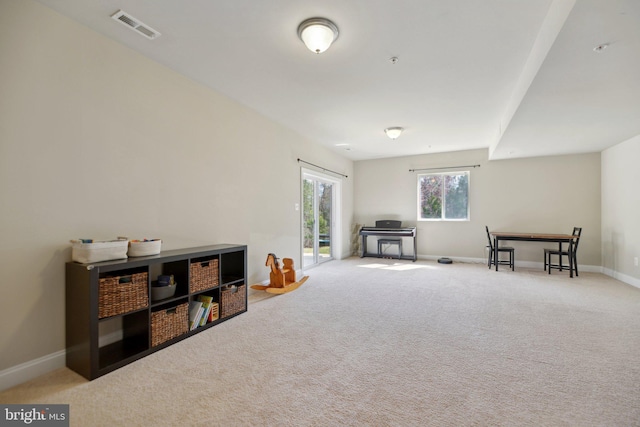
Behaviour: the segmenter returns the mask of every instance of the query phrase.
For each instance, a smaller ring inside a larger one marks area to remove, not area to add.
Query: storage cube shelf
[[[88,264],[70,262],[66,263],[66,365],[90,381],[136,360],[247,311],[247,248],[243,245],[225,244],[166,251],[156,255]],[[188,326],[188,305],[202,295],[210,296],[217,306],[211,320],[190,332]],[[151,282],[160,275],[173,275],[176,283],[176,291],[172,297],[156,301],[151,299]]]

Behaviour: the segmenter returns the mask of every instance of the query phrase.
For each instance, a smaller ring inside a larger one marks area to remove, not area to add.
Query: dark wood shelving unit
[[[66,366],[88,379],[92,380],[190,336],[203,331],[247,311],[247,247],[243,245],[223,244],[166,251],[156,255],[88,264],[70,262],[66,263]],[[152,346],[153,323],[151,314],[161,311],[171,312],[179,306],[195,300],[201,293],[212,297],[218,303],[220,316],[215,320],[193,330],[185,332]],[[100,318],[100,280],[112,276],[124,276],[141,272],[147,274],[146,291],[149,303],[145,306],[107,317]],[[191,279],[190,264],[203,259],[214,260],[218,263],[217,278],[210,288],[191,292],[189,284]],[[174,275],[177,284],[175,296],[156,301],[151,300],[151,283],[160,274]],[[223,306],[222,290],[231,285],[243,290],[239,297],[244,299],[244,303],[231,314],[222,318]],[[102,333],[101,327],[106,328],[108,332]]]

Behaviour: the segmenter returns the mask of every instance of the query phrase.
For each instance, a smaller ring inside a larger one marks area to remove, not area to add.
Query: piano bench
[[[387,245],[398,245],[398,259],[400,259],[402,255],[402,239],[400,238],[396,239],[390,238],[380,238],[382,239],[378,239],[378,257],[382,257],[382,246],[386,244]]]

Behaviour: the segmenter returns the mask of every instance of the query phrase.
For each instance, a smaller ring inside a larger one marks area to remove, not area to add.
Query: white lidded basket
[[[99,241],[88,239],[71,240],[72,246],[72,260],[76,262],[85,264],[127,258],[128,239],[124,238],[119,238],[115,240],[105,241]]]
[[[133,257],[156,255],[161,252],[161,247],[162,239],[146,239],[144,240],[133,240],[129,241],[128,256]]]

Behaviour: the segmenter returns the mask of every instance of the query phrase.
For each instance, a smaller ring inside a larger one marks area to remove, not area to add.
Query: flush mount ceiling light
[[[597,46],[593,48],[593,51],[597,53],[600,53],[605,50],[608,46],[608,44],[606,43]]]
[[[384,130],[385,134],[391,139],[394,140],[396,139],[400,136],[404,129],[401,127],[389,127]]]
[[[298,37],[302,40],[309,50],[317,54],[321,53],[328,49],[331,45],[338,37],[339,34],[337,26],[332,22],[324,18],[311,18],[302,22],[298,28]]]

